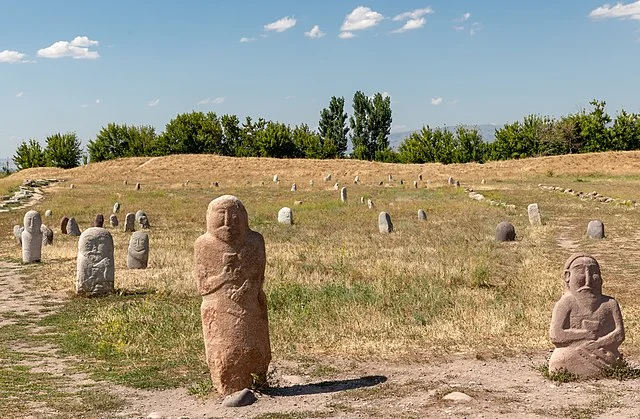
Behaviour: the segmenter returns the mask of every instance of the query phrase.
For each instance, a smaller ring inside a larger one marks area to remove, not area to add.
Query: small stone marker
[[[150,226],[148,218],[145,214],[138,219],[139,224],[142,229],[150,229]]]
[[[513,225],[508,222],[504,221],[499,223],[496,230],[495,240],[499,242],[507,242],[514,241],[516,236],[515,229]]]
[[[61,219],[60,224],[61,233],[66,235],[67,233],[67,224],[69,220],[69,218],[65,216]]]
[[[334,190],[337,190],[335,191],[339,190],[339,184],[337,181],[334,185]]]
[[[283,224],[292,225],[293,223],[293,216],[291,208],[287,207],[284,207],[279,210],[277,219],[279,223]]]
[[[94,221],[92,226],[95,227],[103,228],[104,224],[104,215],[102,214],[97,214]]]
[[[388,177],[388,182],[392,182],[393,180],[393,178],[391,174],[389,174]]]
[[[379,213],[378,222],[379,232],[382,233],[391,233],[393,230],[393,224],[392,224],[390,215],[386,212],[385,213],[384,211]]]
[[[553,309],[550,330],[550,339],[556,347],[549,360],[549,372],[566,371],[584,378],[600,377],[605,370],[619,363],[623,359],[617,348],[625,339],[623,319],[619,305],[614,298],[602,294],[602,282],[599,264],[592,256],[584,254],[573,254],[566,262],[564,268],[564,293]]]
[[[529,205],[528,206],[528,217],[531,225],[534,226],[538,226],[542,225],[540,212],[539,207],[537,203],[533,203]]]
[[[254,403],[257,399],[254,393],[250,389],[246,388],[236,392],[225,397],[222,403],[223,407],[241,407],[250,405]]]
[[[455,183],[456,187],[460,188],[459,187],[461,186],[459,181],[457,180]]]
[[[146,213],[142,210],[138,210],[135,214],[135,219],[138,223],[139,221],[139,220],[142,216],[146,216]]]
[[[52,229],[47,226],[43,224],[41,227],[41,231],[43,236],[42,243],[43,246],[53,245],[54,233]]]
[[[87,296],[99,296],[114,293],[114,246],[112,236],[106,229],[95,227],[90,227],[83,232],[78,242],[78,249],[76,279],[76,294]]]
[[[347,201],[347,189],[346,187],[342,187],[340,191],[340,198],[343,203]]]
[[[418,177],[421,182],[423,179],[423,175],[421,174],[420,173]]]
[[[119,213],[120,209],[120,205],[121,206],[119,202],[115,202],[113,206],[113,213],[115,214]]]
[[[327,174],[324,178],[324,181],[326,181],[324,182],[331,181],[332,177],[332,175],[331,174]]]
[[[604,226],[601,220],[593,220],[588,223],[587,232],[587,237],[594,239],[605,239]]]
[[[379,186],[383,186],[384,182],[382,181],[380,181],[379,184]]]
[[[449,185],[452,186],[455,184],[455,181],[453,177],[449,177],[448,182]]]
[[[40,214],[37,211],[31,210],[25,214],[23,221],[24,229],[21,234],[22,252],[22,261],[25,263],[29,263],[40,262],[41,258],[41,252],[43,237],[41,229],[42,223]]]
[[[123,183],[126,187],[128,185],[128,181],[126,180],[124,180]]]
[[[49,209],[45,211],[45,217],[47,217],[48,218],[53,216],[52,210],[50,209]]]
[[[71,236],[80,236],[81,232],[77,222],[74,217],[71,217],[68,221],[66,226],[67,234]]]
[[[14,225],[13,230],[13,234],[15,239],[18,246],[22,246],[22,232],[24,231],[24,227],[19,225]]]
[[[75,185],[74,184],[70,184],[69,187],[70,189],[74,189],[75,187]]]
[[[311,180],[310,179],[309,184],[312,188],[314,186],[314,182],[315,181]]]
[[[426,221],[427,220],[427,216],[426,212],[422,209],[419,209],[418,212],[418,219],[422,221]]]
[[[418,188],[418,183],[417,181],[413,181],[413,186],[414,188]]]
[[[135,190],[139,190],[141,189],[141,185],[140,183],[136,183],[135,188]]]
[[[295,192],[297,191],[297,187],[296,183],[293,183],[291,187],[291,192]]]
[[[363,195],[360,199],[360,203],[363,204],[365,203],[365,199]]]
[[[213,182],[213,187],[217,187],[215,188],[219,187],[219,183],[216,181]]]
[[[275,183],[279,182],[279,177],[277,174],[273,176],[273,182]]]
[[[368,199],[367,202],[368,209],[372,209],[374,208],[374,204],[372,200],[370,199]]]
[[[133,233],[129,242],[127,262],[127,267],[130,269],[146,269],[148,265],[149,251],[149,237],[146,232],[138,231]]]
[[[114,214],[113,213],[110,217],[110,223],[111,227],[116,227],[119,225],[119,221],[116,215]]]
[[[358,184],[359,182],[359,177],[357,174],[354,179],[354,184]]]
[[[303,203],[304,202],[300,200],[296,200],[295,202],[294,200],[294,205],[302,205]]]
[[[482,183],[483,185],[487,183],[486,182],[485,179],[482,179],[481,181],[481,185]]]
[[[463,403],[472,401],[474,399],[473,398],[464,393],[460,392],[451,392],[443,397],[442,399],[459,403]]]
[[[226,396],[249,387],[255,383],[259,385],[265,381],[271,357],[266,296],[263,290],[266,261],[264,237],[249,228],[246,209],[240,200],[230,195],[224,195],[210,202],[207,211],[207,231],[196,240],[194,245],[195,277],[199,293],[203,296],[201,312],[206,357],[212,381],[219,394]]]
[[[404,181],[401,179],[399,183],[401,184],[399,185],[404,185]]]
[[[131,232],[135,231],[135,214],[131,213],[127,213],[125,217],[125,221],[124,230],[126,232]]]

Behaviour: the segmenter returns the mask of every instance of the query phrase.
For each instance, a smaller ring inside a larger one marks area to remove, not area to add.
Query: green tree
[[[181,154],[193,153],[194,154],[212,153],[219,154],[224,154],[223,135],[223,129],[220,120],[214,112],[205,113],[196,111],[189,113],[179,114],[166,125],[164,133],[158,139],[154,153],[158,155]]]
[[[353,147],[353,154],[355,158],[365,160],[371,160],[373,157],[372,148],[370,142],[370,135],[368,117],[371,105],[369,98],[362,91],[356,91],[353,98],[353,113],[349,120],[351,132],[351,140]]]
[[[109,123],[106,127],[102,127],[94,140],[89,141],[87,146],[90,162],[96,162],[124,157],[144,156],[152,154],[157,138],[154,127],[148,126],[132,126]]]
[[[617,116],[610,130],[612,149],[617,150],[636,150],[640,148],[640,115],[636,114],[629,114],[623,109]]]
[[[329,145],[326,150],[335,148],[336,152],[335,156],[343,157],[347,149],[347,135],[349,131],[347,124],[347,115],[344,111],[344,97],[337,98],[333,96],[330,101],[329,106],[321,111],[318,130],[323,142],[331,142],[333,146]]]
[[[19,171],[26,168],[41,167],[46,166],[46,157],[43,149],[39,142],[31,138],[28,143],[23,141],[19,145],[13,158],[13,161]]]
[[[389,137],[392,120],[391,99],[389,96],[384,96],[380,93],[376,93],[370,102],[368,119],[370,138],[369,144],[371,148],[369,154],[373,156],[375,160],[382,161],[389,158],[389,142],[388,137]]]
[[[286,158],[294,158],[303,156],[302,152],[293,141],[290,128],[286,124],[269,121],[263,130],[257,132],[256,143],[261,156],[265,157]]]
[[[222,153],[223,155],[232,156],[237,156],[242,144],[242,134],[240,126],[240,121],[236,115],[228,115],[226,114],[221,117],[221,125],[223,130]]]
[[[484,161],[485,155],[485,145],[480,132],[477,128],[469,128],[461,125],[456,128],[456,148],[454,151],[454,161],[458,163],[476,162],[481,163]]]
[[[46,138],[46,147],[44,152],[46,157],[47,165],[66,169],[79,166],[83,155],[80,141],[75,133],[69,133],[63,134],[57,133]]]
[[[609,130],[607,126],[611,121],[611,117],[605,111],[606,102],[594,99],[590,103],[593,107],[592,111],[588,114],[584,109],[577,117],[577,121],[579,126],[582,145],[580,152],[595,152],[606,151],[612,149],[611,138]]]
[[[433,138],[433,130],[428,126],[423,126],[420,132],[414,132],[401,142],[399,149],[399,153],[398,158],[401,163],[421,163],[436,162]]]

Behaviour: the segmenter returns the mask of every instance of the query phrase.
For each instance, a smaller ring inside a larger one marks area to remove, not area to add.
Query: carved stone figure
[[[116,214],[120,211],[120,204],[119,202],[115,202],[113,206],[113,213]]]
[[[393,230],[393,225],[391,221],[390,215],[386,212],[380,212],[378,219],[378,225],[380,234],[381,233],[391,233]]]
[[[147,216],[146,215],[142,215],[138,220],[139,223],[141,228],[145,229],[149,229],[150,227],[149,221]]]
[[[71,217],[68,221],[66,226],[67,234],[71,236],[80,236],[81,232],[79,227],[74,217]]]
[[[564,268],[564,280],[565,292],[553,309],[550,330],[550,339],[556,347],[549,361],[549,372],[556,372],[564,370],[582,377],[595,377],[602,374],[603,370],[616,364],[622,358],[617,348],[624,341],[625,335],[622,314],[617,301],[613,298],[602,294],[602,280],[599,264],[592,256],[581,254],[574,254],[566,262]]]
[[[452,186],[455,185],[455,181],[453,177],[449,177],[448,182],[448,184]]]
[[[92,226],[95,227],[103,228],[104,224],[104,215],[102,214],[97,214],[94,221]]]
[[[368,209],[372,209],[374,208],[374,204],[372,200],[371,199],[367,199],[367,203]]]
[[[219,393],[225,395],[250,387],[256,378],[259,382],[265,379],[271,357],[266,298],[263,288],[266,260],[264,240],[261,234],[249,229],[247,212],[242,202],[233,196],[225,195],[210,202],[207,212],[207,232],[197,239],[194,246],[195,276],[199,292],[203,297],[201,312],[206,355],[213,383]]]
[[[61,219],[60,224],[61,233],[63,234],[67,234],[67,224],[69,220],[69,218],[65,216]]]
[[[413,186],[414,188],[418,188],[418,183],[417,181],[413,181]]]
[[[427,220],[427,216],[426,212],[422,209],[419,209],[418,212],[418,219],[422,221],[426,221]]]
[[[111,227],[116,227],[119,225],[119,221],[116,215],[114,214],[113,213],[110,217],[110,223]]]
[[[514,241],[516,236],[515,227],[510,223],[505,221],[498,224],[496,231],[495,240],[499,242],[505,242]]]
[[[135,190],[139,190],[141,189],[141,185],[140,183],[136,183],[135,188]]]
[[[146,213],[142,210],[138,210],[135,214],[135,219],[138,223],[141,221],[139,221],[142,216],[146,216]]]
[[[49,245],[53,245],[54,233],[52,229],[47,226],[43,224],[41,227],[41,231],[43,235],[42,245],[45,246]]]
[[[139,231],[133,233],[129,242],[127,262],[128,269],[146,269],[148,265],[149,251],[149,235],[145,232]]]
[[[52,210],[49,209],[45,211],[45,217],[52,217],[53,215],[53,214]]]
[[[542,225],[541,217],[539,207],[537,203],[533,203],[529,205],[528,206],[528,217],[531,225],[534,226],[538,226]]]
[[[42,237],[43,237],[41,230],[42,223],[40,214],[37,211],[31,210],[25,214],[23,222],[24,226],[24,229],[21,234],[22,244],[22,259],[24,263],[40,262],[41,258]]]
[[[127,213],[125,217],[125,221],[124,230],[126,232],[131,232],[135,231],[135,214],[131,213]]]
[[[279,182],[279,177],[276,173],[276,175],[274,175],[273,180],[274,184],[275,183]]]
[[[347,202],[347,189],[346,187],[342,187],[340,191],[340,197],[342,203]]]
[[[293,223],[293,216],[291,208],[288,207],[284,207],[279,210],[278,215],[278,222],[282,224],[292,225]]]
[[[296,183],[293,183],[291,187],[291,192],[295,192],[297,191],[297,187]]]
[[[13,234],[15,238],[17,246],[22,246],[22,232],[24,231],[24,227],[19,225],[14,225],[13,230]]]
[[[358,184],[360,179],[359,180],[359,175],[356,175],[354,179],[354,184]]]
[[[76,293],[80,295],[91,296],[99,296],[108,294],[114,292],[114,244],[111,234],[106,229],[95,227],[90,227],[82,233],[78,242],[78,247],[76,281]]]

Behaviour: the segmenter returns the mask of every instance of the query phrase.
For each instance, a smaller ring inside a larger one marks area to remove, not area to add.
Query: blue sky
[[[640,113],[640,1],[607,5],[601,0],[543,0],[527,2],[513,0],[361,1],[213,1],[58,1],[0,0],[0,157],[11,156],[20,140],[34,138],[42,140],[51,133],[75,131],[86,144],[107,123],[149,124],[161,131],[167,122],[178,113],[200,110],[272,119],[292,124],[305,123],[316,128],[319,114],[332,95],[345,97],[350,115],[353,92],[387,92],[392,97],[393,131],[406,131],[428,125],[504,123],[534,112],[557,116],[577,111],[594,98],[606,100],[610,114],[620,109]]]

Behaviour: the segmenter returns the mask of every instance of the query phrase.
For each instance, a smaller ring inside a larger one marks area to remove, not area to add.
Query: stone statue
[[[515,241],[516,234],[514,225],[508,222],[504,221],[497,225],[496,229],[495,240],[498,242],[508,242]]]
[[[135,214],[133,213],[127,213],[125,217],[124,227],[124,231],[127,232],[131,232],[135,231]]]
[[[104,215],[102,214],[97,214],[95,217],[95,219],[92,226],[94,227],[98,227],[103,228],[104,224]]]
[[[14,225],[13,230],[13,234],[16,241],[16,244],[21,247],[22,245],[22,232],[24,231],[24,227],[19,225]]]
[[[261,234],[249,229],[247,212],[241,201],[230,195],[224,195],[210,202],[207,212],[207,232],[197,239],[194,246],[195,273],[198,289],[203,298],[201,310],[206,356],[213,383],[220,394],[227,395],[251,386],[255,376],[259,381],[265,379],[271,357],[266,298],[263,288],[266,260],[264,239]]]
[[[119,224],[118,218],[117,218],[116,214],[111,214],[110,219],[110,223],[111,227],[117,227]]]
[[[90,296],[99,296],[108,294],[114,292],[114,243],[111,235],[106,229],[95,227],[90,227],[81,234],[78,243],[77,268],[76,279],[76,293],[81,295]]]
[[[549,372],[564,370],[582,377],[595,377],[602,374],[603,370],[622,359],[618,349],[625,337],[622,315],[618,302],[613,298],[602,294],[602,280],[599,264],[592,256],[581,254],[574,254],[567,261],[564,267],[564,280],[565,292],[554,307],[551,321],[550,332],[551,341],[556,347],[549,361]]]
[[[71,236],[80,236],[81,232],[77,222],[74,217],[71,217],[68,221],[66,227],[67,234]]]
[[[385,213],[384,211],[379,213],[378,222],[379,232],[382,233],[389,233],[393,232],[393,226],[390,215],[386,212]]]
[[[149,235],[145,232],[139,231],[133,233],[130,240],[128,249],[127,266],[130,269],[146,269],[148,265],[149,251]]]
[[[42,245],[45,246],[49,245],[53,245],[54,234],[52,229],[47,226],[43,224],[42,226],[41,224],[41,231],[43,235],[43,240]]]
[[[115,202],[113,208],[113,213],[116,214],[119,212],[120,208],[120,204],[119,202]]]
[[[347,189],[346,187],[342,187],[340,191],[340,197],[342,203],[347,202]]]
[[[290,207],[284,207],[279,210],[277,218],[278,222],[282,224],[291,225],[293,224],[293,213]]]
[[[140,227],[144,229],[150,229],[150,226],[148,218],[145,214],[138,219],[138,220]]]
[[[24,263],[40,262],[41,258],[41,252],[43,235],[41,229],[42,223],[40,213],[31,209],[25,214],[23,222],[24,224],[24,229],[21,234],[22,246],[22,259]]]
[[[60,220],[60,225],[61,233],[66,235],[67,233],[67,224],[69,220],[69,218],[65,216]]]

